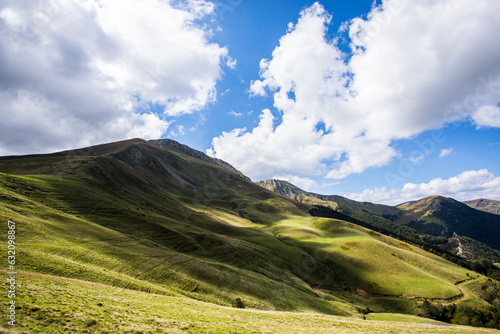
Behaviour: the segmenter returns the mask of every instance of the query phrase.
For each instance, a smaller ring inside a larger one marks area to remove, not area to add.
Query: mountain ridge
[[[414,202],[411,205],[402,207],[407,212],[399,220],[400,223],[405,224],[420,231],[435,235],[439,234],[450,237],[455,234],[466,236],[484,243],[498,250],[500,249],[500,216],[492,214],[488,212],[477,210],[463,203],[452,198],[437,196],[430,196]]]
[[[500,201],[493,200],[481,198],[481,199],[472,200],[462,202],[464,203],[475,209],[495,214],[500,215]]]
[[[396,214],[397,212],[394,207],[381,204],[376,204],[368,202],[359,202],[337,195],[324,195],[305,191],[287,181],[279,180],[268,180],[256,182],[256,183],[265,188],[279,193],[285,196],[294,195],[305,195],[325,201],[335,202],[336,203],[346,205],[357,210],[379,215],[390,214]],[[282,190],[286,188],[286,191]]]
[[[463,236],[470,237],[500,251],[500,216],[477,210],[463,203],[453,199],[436,195],[413,201],[406,202],[396,206],[391,206],[355,201],[336,195],[323,195],[305,191],[286,181],[280,180],[269,180],[256,183],[266,188],[299,200],[301,196],[307,196],[328,202],[336,203],[342,212],[342,204],[356,211],[350,216],[363,220],[362,214],[374,215],[398,224],[405,225],[420,232],[434,236],[453,237],[455,233]]]

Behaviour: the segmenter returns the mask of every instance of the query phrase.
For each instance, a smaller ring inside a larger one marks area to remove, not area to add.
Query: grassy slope
[[[268,259],[272,252],[231,236],[225,236],[198,229],[191,224],[185,224],[151,213],[156,225],[138,215],[119,215],[120,209],[127,210],[116,203],[101,203],[94,221],[56,210],[18,196],[15,205],[2,205],[0,216],[3,221],[10,219],[19,222],[17,233],[23,253],[19,259],[23,269],[82,279],[124,287],[169,294],[179,291],[192,297],[217,303],[231,305],[235,297],[231,295],[236,290],[247,305],[265,309],[280,307],[284,309],[301,309],[302,304],[326,313],[337,313],[328,303],[313,297],[305,285],[302,292],[253,272],[251,267],[257,264],[270,271],[273,265],[283,266],[279,258],[274,262]],[[213,225],[214,229],[225,229],[229,232],[246,238],[266,236],[258,230],[233,229],[219,221],[210,221],[206,215],[204,223]],[[50,189],[50,182],[38,181],[37,192]],[[254,256],[254,263],[247,263],[240,256]],[[197,216],[194,212],[189,222],[196,223]],[[79,192],[84,193],[84,184],[78,184]],[[34,179],[22,179],[22,181],[34,184]],[[279,305],[273,305],[273,300],[281,300]],[[121,224],[119,228],[112,228],[114,224]],[[214,243],[212,250],[205,250]],[[7,177],[11,180],[21,181],[16,178]]]
[[[378,312],[393,312],[418,313],[417,302],[397,298],[363,297],[355,293],[356,289],[374,293],[442,298],[459,293],[453,283],[466,277],[466,271],[430,254],[349,223],[306,216],[296,202],[276,196],[229,173],[222,168],[176,153],[165,154],[163,161],[168,160],[173,169],[168,172],[158,166],[153,155],[164,154],[149,146],[135,145],[134,150],[116,145],[95,149],[89,153],[63,156],[58,155],[0,162],[0,170],[12,172],[21,171],[25,176],[0,174],[0,221],[10,219],[18,222],[18,267],[23,270],[79,279],[119,287],[169,296],[183,296],[227,306],[234,305],[236,298],[241,298],[247,307],[268,310],[287,310],[344,315],[357,314],[355,308],[368,306]],[[30,325],[37,326],[36,318],[29,318]],[[140,164],[130,156],[139,157]],[[47,302],[41,299],[32,304]]]
[[[395,295],[430,296],[434,298],[445,298],[458,294],[457,289],[450,283],[463,278],[466,272],[436,256],[431,255],[417,248],[391,238],[380,235],[369,230],[340,220],[317,218],[308,222],[298,222],[292,223],[288,221],[281,222],[273,227],[274,231],[288,243],[297,245],[299,242],[306,245],[310,251],[320,253],[324,260],[330,262],[332,266],[342,268],[342,275],[344,280],[351,282],[360,289],[375,293]]]
[[[199,333],[209,334],[222,333],[441,333],[497,333],[499,331],[458,326],[439,326],[424,324],[437,322],[428,319],[396,314],[369,315],[367,321],[359,318],[331,316],[311,313],[293,313],[237,309],[209,304],[184,297],[175,297],[141,292],[65,278],[23,272],[18,275],[23,288],[17,299],[19,305],[18,314],[22,314],[20,326],[15,330],[7,333],[33,332],[56,333],[67,331],[86,331],[94,333]]]
[[[304,195],[292,196],[296,200],[309,205],[318,205],[328,207],[343,214],[369,224],[375,227],[375,229],[382,229],[391,233],[402,236],[408,240],[412,240],[418,243],[426,241],[432,240],[432,236],[418,231],[408,226],[393,222],[378,216],[355,210],[333,202],[324,201]],[[487,258],[497,262],[500,258],[500,251],[499,251],[476,240],[461,236],[459,245],[458,238],[450,238],[438,237],[447,242],[434,239],[433,243],[426,245],[434,247],[438,245],[449,252],[456,254],[461,244],[461,254],[469,260],[478,260],[482,258]],[[409,208],[407,215],[401,214],[400,220],[407,223],[413,220],[418,220],[422,218],[422,221],[427,223],[434,222],[437,229],[431,229],[430,233],[440,232],[443,228],[443,221],[438,220],[429,216],[427,209],[432,199],[431,197],[420,201],[405,203],[402,207]],[[418,207],[417,203],[428,202],[426,206],[422,206]],[[424,225],[424,230],[427,230],[429,225]],[[441,242],[436,245],[436,241]]]
[[[305,203],[328,206],[352,217],[367,222],[376,222],[377,226],[391,227],[392,222],[408,226],[422,233],[430,235],[451,237],[455,231],[458,235],[471,237],[485,245],[475,243],[470,248],[469,259],[479,259],[487,255],[496,261],[500,247],[498,240],[500,232],[500,218],[493,214],[498,207],[498,201],[484,200],[469,201],[465,204],[439,196],[433,196],[414,201],[401,204],[395,207],[364,202],[353,201],[337,195],[323,195],[306,192],[285,181],[276,180],[258,182],[263,187]],[[474,208],[479,210],[472,210],[472,206],[479,206]]]

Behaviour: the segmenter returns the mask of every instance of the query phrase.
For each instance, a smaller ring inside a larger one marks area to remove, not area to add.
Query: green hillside
[[[437,246],[441,249],[460,255],[472,262],[486,258],[494,262],[500,261],[500,216],[485,211],[496,208],[494,201],[482,200],[474,204],[482,206],[483,211],[478,210],[453,199],[439,196],[432,196],[416,201],[407,202],[396,206],[391,206],[355,201],[336,195],[323,195],[305,191],[286,181],[278,180],[269,180],[256,183],[265,188],[305,204],[325,206],[364,223],[370,227],[384,231],[400,238],[432,248]]]
[[[344,317],[309,316],[317,333],[326,332],[328,326],[339,326],[355,332],[381,328],[402,329],[401,325],[375,322],[357,323],[367,312],[421,315],[423,301],[464,304],[469,307],[490,310],[494,306],[481,299],[479,292],[465,292],[459,282],[469,280],[475,284],[485,284],[486,278],[406,243],[342,220],[312,217],[307,212],[312,207],[278,195],[250,182],[226,166],[203,160],[176,149],[162,148],[142,140],[133,140],[49,155],[0,158],[0,221],[16,221],[17,267],[20,272],[19,303],[20,325],[35,329],[46,328],[48,333],[87,326],[94,332],[132,332],[150,322],[161,332],[224,333],[233,330],[239,332],[294,332],[294,326],[309,326],[301,312]],[[429,327],[425,324],[421,332],[447,332],[447,328]],[[6,243],[1,243],[0,252],[6,254]],[[190,307],[200,311],[181,313]],[[453,332],[471,330],[464,328],[453,328]],[[243,306],[247,311],[226,308]],[[6,235],[6,224],[2,224],[2,235]],[[2,296],[2,310],[8,301]],[[153,309],[146,320],[143,315]],[[457,318],[457,323],[469,323]]]
[[[456,326],[446,326],[442,323],[424,318],[398,314],[370,314],[365,321],[358,318],[330,316],[316,313],[296,313],[232,308],[201,302],[185,297],[175,297],[137,291],[54,276],[22,272],[24,287],[18,298],[20,305],[20,312],[24,313],[24,320],[18,331],[9,331],[0,329],[0,333],[19,333],[23,332],[36,333],[86,332],[91,333],[172,333],[213,334],[236,333],[303,333],[307,334],[336,333],[430,333],[456,334],[477,333],[499,333],[491,329]]]

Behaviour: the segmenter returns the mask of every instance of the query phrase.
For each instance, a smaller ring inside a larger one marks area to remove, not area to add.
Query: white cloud
[[[321,184],[321,188],[325,188],[330,187],[341,184],[341,181],[337,181],[333,182],[328,182]]]
[[[486,105],[480,107],[472,116],[474,123],[479,127],[493,127],[500,128],[500,107],[493,105]]]
[[[448,179],[436,178],[426,183],[417,184],[411,183],[407,183],[400,189],[389,189],[385,187],[372,189],[367,189],[360,193],[345,194],[344,196],[357,201],[367,201],[392,205],[400,204],[407,201],[416,200],[424,197],[438,195],[452,197],[460,201],[481,198],[500,199],[500,177],[496,176],[484,169],[475,171],[466,171],[454,177]]]
[[[424,158],[425,160],[425,155],[420,152],[414,154],[408,159],[414,164],[412,165],[416,165],[419,164]]]
[[[236,59],[232,59],[232,58],[228,56],[226,60],[226,64],[229,68],[234,69],[235,69],[237,64],[237,60]]]
[[[176,137],[185,135],[186,127],[182,125],[177,125],[176,128],[177,128],[177,132],[173,131],[173,130],[169,132],[169,135],[173,137]]]
[[[282,37],[271,58],[261,60],[261,79],[252,82],[250,89],[252,95],[273,95],[274,105],[282,117],[276,117],[268,110],[263,111],[259,125],[253,129],[236,129],[213,139],[211,152],[234,165],[252,178],[267,178],[272,175],[299,174],[303,175],[322,174],[328,178],[341,179],[353,173],[360,173],[368,168],[386,165],[398,152],[390,145],[394,140],[411,138],[423,131],[442,127],[445,123],[454,122],[471,116],[479,126],[496,126],[499,114],[483,108],[498,103],[500,96],[500,25],[496,13],[500,12],[500,2],[493,0],[444,0],[436,1],[386,0],[370,12],[366,20],[358,18],[351,21],[348,28],[354,55],[347,61],[334,40],[327,40],[327,29],[332,17],[317,3],[302,12],[296,25],[290,23],[288,33]],[[323,124],[326,131],[318,130],[318,124]]]
[[[453,154],[454,149],[452,148],[448,148],[450,149],[443,149],[440,151],[439,158],[443,158],[451,154],[452,152]]]
[[[302,178],[298,176],[292,175],[289,175],[285,176],[275,176],[271,179],[275,179],[287,181],[296,186],[306,191],[310,191],[314,188],[317,187],[317,183],[313,180],[309,178]]]
[[[243,116],[243,113],[238,113],[234,111],[230,111],[229,113],[228,111],[228,114],[235,117],[239,117]]]
[[[47,1],[7,0],[0,5],[0,115],[0,154],[48,151],[134,137],[159,137],[166,132],[170,123],[165,115],[173,116],[197,111],[215,100],[215,84],[221,75],[221,66],[235,64],[228,55],[227,49],[208,41],[211,32],[195,22],[212,14],[215,6],[210,2],[201,0],[180,1],[175,7],[167,1],[153,0],[105,0],[72,1],[56,0]],[[152,105],[161,110],[159,114],[149,110]]]

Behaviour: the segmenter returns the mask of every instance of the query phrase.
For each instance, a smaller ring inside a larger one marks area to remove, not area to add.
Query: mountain
[[[340,205],[344,205],[355,210],[356,210],[390,219],[396,219],[394,218],[402,212],[397,208],[390,206],[365,202],[360,202],[348,199],[344,197],[336,195],[323,195],[305,191],[286,181],[280,180],[267,180],[258,182],[256,183],[265,188],[278,193],[286,197],[290,197],[302,195],[328,202],[336,203]]]
[[[221,166],[238,175],[248,181],[252,181],[247,177],[228,163],[222,160],[216,158],[210,157],[204,153],[200,151],[191,148],[176,141],[169,139],[159,139],[157,140],[149,140],[149,142],[154,144],[160,147],[168,149],[174,149],[178,151],[182,152],[192,157]]]
[[[398,220],[399,223],[405,224],[427,234],[450,237],[456,234],[472,238],[498,250],[500,249],[500,216],[492,214],[487,212],[476,210],[465,204],[451,198],[447,198],[439,196],[432,196],[410,203],[403,204],[397,207],[403,209],[404,213]]]
[[[420,239],[444,244],[450,241],[452,244],[457,242],[450,239],[456,236],[468,237],[479,242],[467,241],[468,249],[467,255],[471,260],[482,258],[486,253],[496,261],[500,260],[500,216],[477,210],[453,199],[436,196],[432,196],[416,201],[407,202],[396,206],[390,206],[350,200],[341,196],[333,195],[323,195],[305,191],[285,181],[279,180],[269,180],[256,183],[265,188],[307,204],[327,206],[353,218],[369,223],[372,228],[381,228],[397,235],[405,237],[416,243]],[[441,239],[431,238],[431,236],[447,238],[447,242]],[[415,236],[416,232],[425,236]],[[461,252],[459,247],[455,247],[457,252]],[[449,244],[443,247],[450,249]],[[487,249],[490,247],[496,250]]]
[[[479,210],[487,212],[494,214],[500,215],[500,201],[491,200],[487,199],[476,199],[478,200],[465,201],[464,203],[473,208]]]
[[[477,312],[496,312],[494,303],[483,302],[481,286],[489,285],[488,278],[413,245],[369,229],[346,219],[318,217],[310,214],[314,206],[279,195],[251,182],[228,165],[171,142],[147,141],[136,139],[45,155],[0,157],[0,221],[14,221],[18,261],[14,268],[23,279],[16,300],[21,324],[34,332],[54,333],[84,329],[89,332],[148,332],[151,327],[163,332],[270,332],[266,319],[275,324],[277,332],[329,332],[333,322],[343,329],[360,332],[405,331],[408,324],[392,325],[382,322],[359,324],[362,317],[381,320],[416,321],[411,315],[423,314],[427,307],[422,301],[456,303],[463,307],[446,320],[461,324],[470,324]],[[455,327],[448,332],[474,333],[474,329]],[[9,235],[7,223],[0,226],[2,235]],[[0,243],[0,252],[7,255],[7,243]],[[253,311],[240,311],[229,307],[249,308]],[[438,331],[438,327],[428,327],[425,332]],[[6,307],[5,294],[1,304]]]

